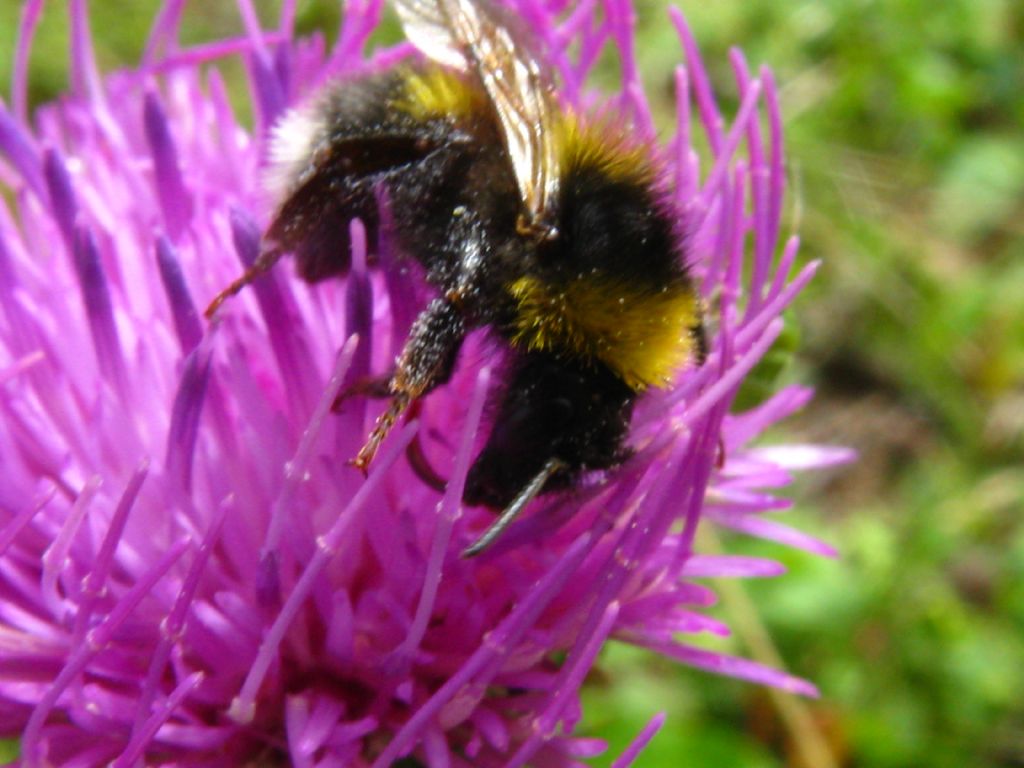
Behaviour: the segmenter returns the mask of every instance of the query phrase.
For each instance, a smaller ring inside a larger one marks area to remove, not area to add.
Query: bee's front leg
[[[355,397],[364,397],[376,399],[390,398],[392,396],[391,383],[394,372],[380,375],[369,375],[360,378],[339,392],[332,403],[331,410],[339,413],[349,399]]]
[[[456,303],[448,299],[433,299],[415,321],[396,364],[396,369],[388,384],[392,403],[378,419],[372,432],[352,463],[365,472],[386,435],[412,402],[444,383],[451,377],[460,347],[466,331],[464,319]]]

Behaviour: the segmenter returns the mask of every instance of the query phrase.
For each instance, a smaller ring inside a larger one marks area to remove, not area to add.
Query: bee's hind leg
[[[451,376],[465,332],[465,323],[459,309],[453,302],[439,298],[433,300],[415,321],[397,362],[396,369],[388,384],[388,393],[392,399],[387,409],[378,419],[372,432],[352,463],[356,467],[365,472],[390,429],[414,401],[448,380]]]

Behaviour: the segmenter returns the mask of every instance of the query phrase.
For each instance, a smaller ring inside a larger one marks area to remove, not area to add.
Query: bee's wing
[[[480,80],[497,113],[530,228],[538,232],[549,230],[552,204],[556,197],[558,179],[554,124],[556,106],[548,82],[523,33],[517,31],[517,21],[484,0],[393,0],[408,38],[424,55],[444,65],[473,72]]]
[[[419,51],[432,60],[458,70],[467,70],[471,66],[465,54],[465,43],[457,39],[442,4],[446,6],[451,5],[447,0],[393,0],[393,4],[398,14],[407,38]]]

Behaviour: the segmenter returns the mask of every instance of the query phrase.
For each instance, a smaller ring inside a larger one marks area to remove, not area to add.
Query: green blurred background
[[[790,182],[788,225],[803,234],[803,259],[822,258],[825,266],[793,311],[789,341],[799,336],[798,351],[758,377],[812,383],[819,389],[814,403],[772,438],[853,445],[862,458],[852,467],[804,478],[797,489],[798,507],[784,519],[835,544],[842,559],[829,561],[734,537],[703,539],[703,546],[780,558],[791,570],[784,578],[719,587],[723,598],[716,612],[740,630],[722,649],[769,659],[774,643],[790,670],[819,684],[823,696],[815,701],[787,699],[760,688],[673,666],[627,648],[611,647],[587,689],[585,729],[610,740],[616,755],[656,710],[667,710],[670,719],[636,765],[828,768],[832,766],[974,768],[1024,765],[1024,373],[1024,3],[1019,0],[696,0],[681,6],[692,24],[724,107],[736,106],[727,57],[729,46],[740,45],[753,65],[771,64],[781,89]],[[103,0],[92,7],[99,58],[106,69],[136,61],[157,0]],[[671,73],[681,54],[658,1],[641,2],[639,52],[655,104],[670,109]],[[33,101],[54,97],[65,87],[67,24],[63,2],[49,2],[31,64]],[[187,7],[186,38],[205,39],[240,28],[233,1],[221,0]],[[19,2],[0,0],[0,81],[8,83]],[[334,0],[299,0],[301,29],[336,30],[338,10]],[[255,3],[270,20],[274,3]]]

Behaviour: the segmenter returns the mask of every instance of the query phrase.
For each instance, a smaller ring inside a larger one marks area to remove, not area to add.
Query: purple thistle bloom
[[[478,438],[492,361],[487,344],[471,338],[454,381],[426,398],[418,420],[394,431],[365,479],[344,462],[355,455],[381,405],[355,398],[335,415],[330,406],[345,383],[388,368],[420,302],[420,287],[398,267],[367,271],[363,229],[352,225],[353,269],[347,278],[309,287],[282,265],[241,294],[209,329],[195,311],[255,259],[267,207],[259,184],[268,130],[285,109],[334,75],[384,68],[411,52],[408,45],[363,55],[383,0],[348,2],[337,46],[293,38],[294,2],[285,1],[278,28],[262,30],[248,0],[238,0],[246,31],[242,37],[185,49],[176,42],[182,2],[164,4],[138,69],[102,77],[93,61],[84,0],[72,1],[72,86],[65,99],[26,114],[26,64],[41,1],[25,1],[10,105],[0,107],[0,273],[0,733],[21,738],[25,764],[136,766],[139,762],[202,765],[388,766],[407,754],[428,766],[570,766],[604,749],[599,741],[575,737],[581,684],[607,638],[644,647],[694,666],[811,695],[814,687],[782,673],[690,645],[682,635],[728,630],[699,612],[713,597],[697,578],[766,576],[782,570],[770,561],[694,554],[693,533],[701,520],[822,553],[829,548],[764,516],[789,504],[772,493],[796,471],[846,460],[846,451],[808,446],[750,447],[761,431],[807,402],[809,390],[788,387],[751,412],[730,413],[734,393],[781,330],[780,314],[812,276],[814,264],[793,275],[797,240],[780,241],[783,164],[778,103],[770,72],[753,77],[738,52],[732,61],[742,104],[730,123],[718,110],[690,32],[678,11],[672,13],[687,63],[677,71],[678,131],[664,147],[673,199],[689,233],[694,274],[715,312],[709,358],[668,391],[651,393],[638,406],[630,441],[637,451],[624,466],[573,496],[541,502],[484,556],[467,562],[457,555],[491,520],[491,513],[459,504]],[[568,104],[618,110],[647,139],[655,136],[633,55],[633,11],[627,0],[584,1],[566,14],[560,1],[522,0],[515,7],[545,41]],[[257,129],[249,134],[234,116],[216,62],[239,55],[247,64]],[[623,88],[611,101],[587,90],[586,75],[607,45],[619,51]],[[427,488],[401,457],[417,430],[432,462],[450,479],[444,495]],[[714,157],[704,169],[690,143],[691,121],[704,132]],[[628,765],[662,723],[657,714],[615,766]]]

